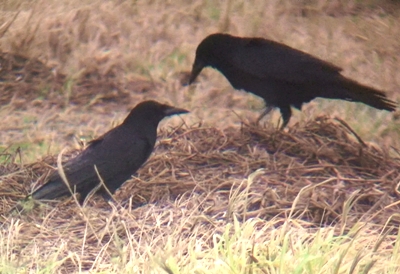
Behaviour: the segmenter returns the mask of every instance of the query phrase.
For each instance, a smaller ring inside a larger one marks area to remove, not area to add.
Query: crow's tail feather
[[[57,180],[49,182],[42,186],[38,189],[32,193],[31,197],[36,200],[51,200],[70,194],[69,190],[60,177],[60,180]]]
[[[349,101],[360,102],[380,110],[395,111],[398,106],[397,103],[387,98],[386,94],[382,91],[378,90],[374,88],[363,85],[353,80],[342,77],[339,83],[339,87],[334,85],[331,87],[331,91],[326,94],[328,96],[322,96],[322,97],[334,99],[341,99]]]

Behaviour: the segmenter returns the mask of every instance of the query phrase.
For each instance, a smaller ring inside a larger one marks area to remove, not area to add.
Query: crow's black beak
[[[200,73],[204,67],[204,64],[201,62],[197,60],[196,59],[193,65],[189,81],[188,83],[189,85],[193,83],[196,78]]]
[[[165,116],[169,116],[179,114],[189,113],[189,111],[185,109],[173,107],[172,106],[168,106],[170,107],[166,108],[164,112]]]

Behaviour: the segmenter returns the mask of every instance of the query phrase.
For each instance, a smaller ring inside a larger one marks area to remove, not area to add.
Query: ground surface
[[[194,86],[182,86],[193,62],[196,45],[209,33],[220,31],[246,36],[260,36],[286,43],[343,67],[345,75],[387,91],[388,97],[400,102],[400,19],[400,5],[395,1],[286,1],[200,1],[190,4],[183,1],[6,1],[0,5],[0,161],[1,224],[0,247],[0,273],[71,273],[83,271],[94,273],[397,273],[400,269],[399,237],[400,127],[399,113],[377,111],[360,104],[323,100],[316,100],[304,106],[303,112],[295,112],[286,131],[277,131],[278,112],[258,126],[253,125],[263,106],[262,101],[244,92],[234,90],[219,73],[210,69],[204,71]],[[24,212],[9,214],[10,209],[44,181],[47,174],[56,164],[58,155],[65,148],[63,158],[73,157],[87,142],[120,123],[134,105],[145,99],[153,99],[192,110],[190,114],[165,120],[160,124],[159,139],[154,152],[145,166],[115,194],[115,203],[108,203],[95,195],[81,208],[70,198],[33,207],[33,203],[25,203]]]

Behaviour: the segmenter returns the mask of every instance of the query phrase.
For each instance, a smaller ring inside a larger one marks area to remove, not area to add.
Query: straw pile
[[[292,216],[318,226],[340,223],[350,227],[357,221],[372,222],[381,225],[400,208],[397,202],[399,196],[400,162],[398,158],[391,157],[388,152],[362,142],[341,122],[321,117],[301,128],[294,127],[288,132],[248,125],[243,125],[242,129],[230,128],[222,131],[211,127],[186,128],[182,127],[160,133],[159,143],[147,164],[141,168],[136,176],[125,184],[115,197],[125,208],[135,209],[140,205],[155,204],[165,200],[185,199],[195,194],[202,199],[203,214],[210,216],[219,216],[225,218],[231,218],[233,214],[242,219],[258,217],[265,218]],[[27,166],[18,166],[12,162],[0,167],[2,179],[1,192],[4,196],[2,206],[3,214],[17,202],[31,191],[32,185],[39,179],[38,184],[42,183],[51,166],[56,166],[56,156]],[[104,207],[104,201],[99,197],[89,201],[90,206]],[[63,211],[75,210],[71,203],[61,207]],[[398,217],[393,217],[392,222],[398,224]]]

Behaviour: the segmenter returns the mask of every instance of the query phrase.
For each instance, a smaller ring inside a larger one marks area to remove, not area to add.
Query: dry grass
[[[389,259],[397,238],[400,206],[397,201],[399,196],[400,160],[389,156],[387,151],[361,143],[339,122],[321,118],[303,127],[286,133],[274,129],[249,126],[219,130],[213,127],[180,128],[161,132],[160,141],[151,160],[143,167],[135,178],[126,183],[116,196],[117,203],[108,204],[99,197],[94,197],[81,209],[72,199],[32,208],[28,202],[22,214],[7,214],[11,207],[30,192],[32,180],[40,183],[51,165],[55,165],[55,156],[23,167],[12,162],[3,166],[0,192],[4,195],[2,205],[4,246],[7,256],[5,264],[12,269],[27,267],[31,269],[67,272],[81,270],[127,272],[136,268],[146,272],[163,267],[175,274],[180,267],[190,272],[191,267],[204,271],[220,259],[222,265],[212,268],[214,272],[230,268],[245,272],[251,269],[276,269],[273,271],[294,271],[295,267],[284,267],[284,261],[290,260],[288,252],[302,263],[301,255],[313,246],[318,249],[332,241],[334,246],[351,245],[352,241],[361,242],[353,248],[357,251],[362,243],[370,247],[355,256],[354,250],[345,255],[342,262],[324,260],[323,264],[346,268],[355,263],[355,269],[364,269],[368,263]],[[378,270],[400,267],[396,262]],[[323,256],[336,252],[328,248]],[[295,246],[286,251],[288,241]],[[34,254],[36,259],[32,261],[28,254]],[[224,247],[230,242],[232,246]]]
[[[0,191],[1,195],[0,273],[67,273],[84,271],[112,273],[399,273],[399,220],[400,144],[399,115],[376,111],[362,105],[324,100],[317,100],[305,106],[302,113],[296,112],[287,131],[278,131],[269,123],[259,127],[251,125],[262,108],[262,102],[251,95],[233,90],[222,76],[211,70],[205,70],[195,87],[183,87],[181,83],[189,71],[197,43],[210,32],[227,31],[234,34],[264,36],[306,51],[344,67],[346,74],[361,82],[387,90],[390,98],[399,101],[400,69],[398,59],[400,52],[399,4],[389,1],[259,1],[199,1],[192,3],[181,1],[27,1],[3,1],[0,5],[0,115],[2,119],[0,126]],[[50,168],[56,165],[57,154],[67,145],[70,152],[64,157],[71,157],[82,148],[82,143],[102,134],[123,119],[129,109],[138,102],[150,98],[191,109],[192,114],[167,120],[160,125],[159,142],[149,161],[116,195],[116,203],[108,203],[94,195],[83,208],[68,199],[36,207],[30,202],[24,203],[25,211],[20,214],[8,214],[9,210],[43,181]],[[276,124],[276,114],[271,120]]]

